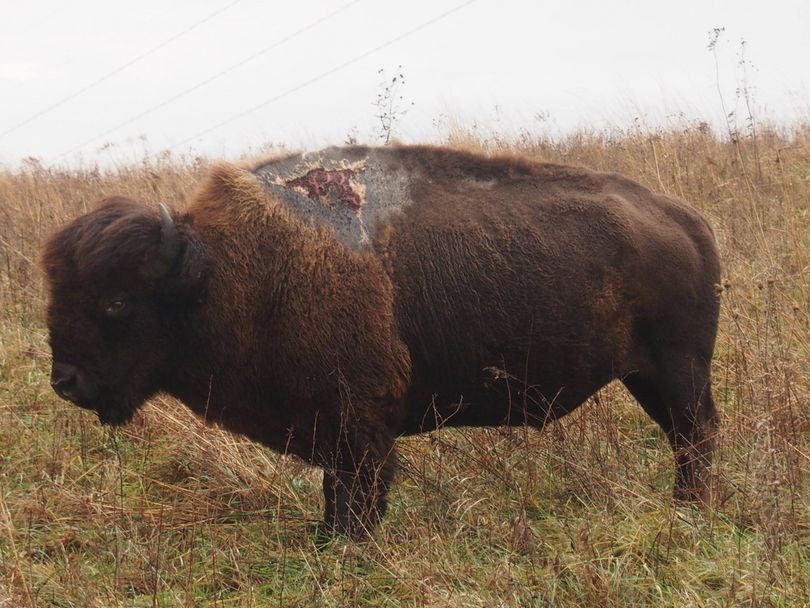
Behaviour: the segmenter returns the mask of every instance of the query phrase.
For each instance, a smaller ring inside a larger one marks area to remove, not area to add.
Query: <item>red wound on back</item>
[[[351,169],[327,170],[320,168],[310,169],[305,175],[285,182],[285,186],[289,188],[300,188],[304,190],[308,198],[331,205],[334,198],[351,206],[355,211],[359,211],[362,205],[361,196],[352,188],[351,181],[355,175]]]

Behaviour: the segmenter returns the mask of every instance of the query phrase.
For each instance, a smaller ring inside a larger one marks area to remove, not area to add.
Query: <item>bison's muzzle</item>
[[[54,391],[63,399],[78,404],[86,401],[87,386],[86,377],[76,366],[64,363],[54,362],[52,368],[50,384]]]
[[[129,407],[110,398],[102,398],[101,391],[90,375],[74,365],[55,361],[52,366],[50,385],[59,397],[82,408],[96,412],[101,423],[113,426],[119,426],[130,421],[137,407]]]

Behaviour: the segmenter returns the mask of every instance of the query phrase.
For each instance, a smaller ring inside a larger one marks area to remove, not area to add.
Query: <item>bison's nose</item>
[[[79,397],[80,371],[77,367],[69,364],[54,362],[52,368],[51,379],[50,383],[55,392],[62,398],[69,401],[76,401]]]

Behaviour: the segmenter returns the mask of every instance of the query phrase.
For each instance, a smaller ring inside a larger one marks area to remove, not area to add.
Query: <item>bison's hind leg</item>
[[[709,364],[696,357],[679,356],[664,358],[654,370],[632,373],[621,380],[645,410],[664,430],[674,451],[677,468],[674,494],[676,499],[710,504],[709,468],[711,464],[717,423],[717,414],[711,392],[709,372]]]

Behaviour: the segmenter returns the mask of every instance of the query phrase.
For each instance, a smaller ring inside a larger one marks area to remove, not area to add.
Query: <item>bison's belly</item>
[[[526,281],[503,282],[497,286],[461,289],[455,295],[447,294],[442,304],[424,302],[411,318],[412,324],[402,323],[403,336],[409,347],[412,364],[412,381],[407,400],[408,416],[406,432],[412,433],[445,425],[482,426],[529,423],[536,426],[569,412],[612,379],[626,373],[631,366],[633,301],[616,294],[607,296],[602,288],[576,295],[546,276],[551,287],[530,289]]]
[[[407,397],[407,415],[403,433],[408,434],[421,432],[443,426],[495,426],[527,423],[538,427],[574,409],[618,374],[625,364],[614,345],[589,339],[580,333],[567,339],[521,336],[510,342],[505,341],[502,348],[484,346],[484,336],[477,350],[470,349],[476,338],[475,333],[466,333],[458,339],[458,347],[445,342],[446,349],[440,356],[435,349],[428,357],[422,349],[426,344],[412,348],[412,385]]]

